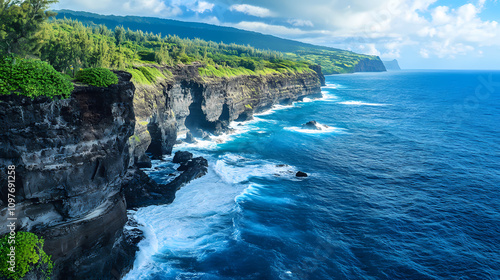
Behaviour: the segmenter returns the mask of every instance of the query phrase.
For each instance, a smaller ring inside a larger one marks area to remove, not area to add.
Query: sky
[[[58,4],[53,5],[52,9],[67,9],[105,14],[146,16],[207,23],[244,29],[314,44],[345,49],[360,53],[378,55],[384,60],[397,59],[402,68],[409,69],[500,69],[500,0],[475,0],[469,1],[453,0],[289,0],[162,0],[61,0]]]

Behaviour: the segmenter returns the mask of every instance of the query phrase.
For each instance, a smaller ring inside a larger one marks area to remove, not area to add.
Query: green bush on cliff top
[[[104,68],[86,68],[78,72],[76,76],[76,80],[83,83],[99,87],[107,87],[114,84],[118,84],[118,78],[113,72],[108,69]]]
[[[26,232],[17,232],[14,239],[9,238],[8,234],[0,238],[0,273],[4,278],[17,280],[21,279],[29,273],[38,279],[50,279],[53,267],[53,263],[50,256],[49,256],[43,251],[44,239],[32,233]],[[11,247],[15,247],[15,266],[13,270],[9,270],[10,264],[7,262],[10,261]]]
[[[40,96],[44,96],[52,98],[58,96],[65,98],[69,97],[74,88],[72,83],[68,79],[58,72],[49,64],[40,60],[16,58],[4,56],[0,58],[0,95],[8,95],[14,93],[18,95],[22,95],[27,96],[33,99]]]

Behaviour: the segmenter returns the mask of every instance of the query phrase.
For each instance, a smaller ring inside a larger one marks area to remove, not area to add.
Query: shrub
[[[8,57],[0,57],[0,95],[8,95],[14,93],[18,95],[22,95],[27,96],[33,99],[40,96],[44,96],[52,98],[58,96],[65,98],[69,97],[74,88],[71,81],[58,72],[48,63],[33,59],[27,59]]]
[[[17,232],[15,236],[15,244],[9,244],[9,235],[6,235],[0,238],[0,273],[4,278],[17,280],[21,279],[28,273],[36,275],[37,279],[50,279],[50,275],[52,274],[53,264],[50,257],[43,251],[44,239],[32,233],[26,232]],[[8,269],[10,265],[7,261],[8,261],[11,246],[15,248],[15,267],[14,272]]]
[[[114,84],[118,84],[118,78],[113,72],[108,69],[104,68],[86,68],[78,72],[76,76],[76,80],[86,84],[101,87],[107,87]]]

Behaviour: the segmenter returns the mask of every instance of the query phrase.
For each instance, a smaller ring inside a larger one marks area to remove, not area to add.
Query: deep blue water
[[[291,106],[280,106],[248,123],[232,125],[238,130],[236,134],[219,138],[217,142],[201,142],[195,146],[178,146],[177,150],[189,150],[208,159],[210,164],[209,174],[182,188],[171,205],[145,207],[134,213],[137,220],[145,225],[146,239],[140,244],[141,250],[134,269],[126,279],[494,279],[500,278],[500,72],[434,71],[420,72],[404,71],[328,76],[323,99],[298,102]],[[165,180],[173,168],[169,162],[156,162],[157,170],[150,173],[157,181]],[[300,129],[301,125],[311,119],[330,127],[318,133]],[[293,174],[300,169],[311,176],[298,180]]]

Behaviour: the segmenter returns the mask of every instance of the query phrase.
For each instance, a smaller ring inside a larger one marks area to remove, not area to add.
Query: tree
[[[56,14],[47,10],[50,4],[57,3],[59,0],[27,0],[23,1],[15,0],[0,0],[0,52],[7,53],[16,53],[22,55],[37,51],[40,46],[41,34],[39,33],[43,24],[47,18]]]
[[[116,26],[114,32],[115,33],[116,45],[119,45],[125,41],[125,32],[126,32],[123,26]]]

